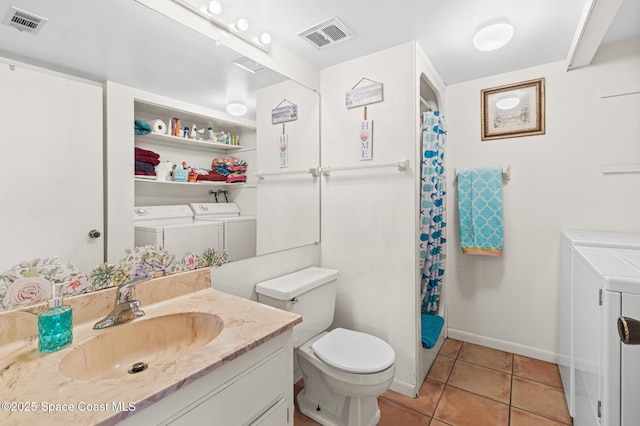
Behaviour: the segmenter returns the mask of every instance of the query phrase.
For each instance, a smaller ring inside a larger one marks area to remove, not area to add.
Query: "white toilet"
[[[338,328],[329,332],[325,331],[333,322],[338,271],[316,267],[306,269],[257,284],[256,290],[259,302],[302,315],[303,322],[295,326],[293,332],[294,357],[299,365],[304,381],[304,388],[297,396],[298,405],[302,413],[325,426],[367,426],[377,424],[380,419],[377,397],[383,394],[391,385],[395,371],[395,352],[387,342],[369,334]]]

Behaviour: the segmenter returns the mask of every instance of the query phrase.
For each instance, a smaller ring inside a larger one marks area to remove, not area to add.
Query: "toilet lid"
[[[338,328],[327,334],[312,344],[312,348],[316,356],[332,367],[345,372],[354,373],[375,373],[385,370],[395,362],[395,354],[393,348],[383,340],[369,334]]]

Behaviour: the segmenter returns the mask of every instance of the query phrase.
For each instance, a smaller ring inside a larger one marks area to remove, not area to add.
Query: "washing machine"
[[[575,251],[573,331],[573,355],[572,364],[575,369],[575,409],[574,424],[581,426],[634,426],[640,424],[640,405],[637,400],[640,393],[640,345],[625,345],[620,340],[617,328],[617,319],[622,316],[640,319],[640,250],[587,247],[577,247]]]
[[[190,206],[194,214],[196,222],[203,222],[218,221],[223,223],[224,230],[222,246],[229,254],[232,261],[256,256],[256,216],[241,216],[239,207],[234,203],[191,203]]]
[[[207,248],[212,248],[217,251],[223,248],[223,223],[219,221],[195,221],[193,212],[188,205],[166,205],[164,206],[142,206],[134,208],[135,238],[135,245],[140,246],[151,244],[160,246],[178,258],[182,258],[186,252],[194,252],[201,256]]]
[[[574,291],[576,285],[575,276],[575,248],[582,247],[618,248],[640,249],[640,233],[630,233],[587,231],[563,230],[561,234],[560,261],[560,275],[558,309],[558,326],[557,341],[558,365],[564,389],[568,409],[571,416],[575,418],[575,366],[571,365],[573,351],[572,346],[573,338],[572,333],[573,329]]]

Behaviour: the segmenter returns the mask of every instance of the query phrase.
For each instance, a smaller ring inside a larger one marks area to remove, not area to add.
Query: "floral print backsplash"
[[[52,292],[52,283],[63,283],[62,290],[63,296],[73,296],[119,285],[132,280],[146,278],[154,278],[191,270],[213,266],[219,266],[230,261],[229,254],[223,250],[217,252],[213,249],[207,249],[201,257],[192,252],[187,252],[181,259],[165,250],[153,245],[147,245],[126,251],[125,257],[119,261],[118,265],[104,263],[98,266],[87,275],[78,270],[71,262],[66,263],[56,257],[46,258],[37,258],[30,261],[23,261],[0,275],[0,311],[38,304],[51,298]]]

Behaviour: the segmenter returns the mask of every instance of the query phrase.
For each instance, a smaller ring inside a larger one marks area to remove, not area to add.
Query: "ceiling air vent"
[[[317,47],[317,48],[322,49],[337,43],[353,38],[356,35],[336,17],[334,17],[297,34]]]
[[[11,26],[21,31],[25,31],[34,34],[34,35],[38,33],[42,27],[48,20],[44,18],[18,8],[14,6],[12,6],[9,11],[3,22],[3,24]]]

